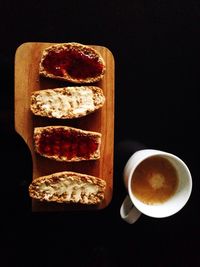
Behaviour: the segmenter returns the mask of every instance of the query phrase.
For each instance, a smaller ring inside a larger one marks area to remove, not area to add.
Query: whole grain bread
[[[72,127],[64,126],[47,126],[43,127],[34,127],[34,137],[33,135],[34,142],[34,147],[36,152],[45,157],[59,161],[66,161],[70,162],[88,160],[96,160],[100,158],[101,133],[90,131],[88,131]]]
[[[42,176],[33,180],[29,187],[29,193],[30,197],[43,201],[63,203],[70,203],[93,204],[97,204],[101,202],[104,198],[105,188],[106,188],[106,184],[105,180],[89,175],[80,173],[67,171],[62,171],[64,172],[59,172],[51,174],[46,176]]]
[[[103,58],[99,52],[95,49],[90,46],[74,42],[68,43],[61,43],[52,45],[43,50],[40,61],[39,66],[39,74],[45,77],[62,80],[74,83],[93,83],[98,81],[102,79],[105,73],[106,69],[105,62]]]
[[[67,87],[51,89],[42,90],[34,91],[31,96],[30,108],[34,115],[52,118],[67,119],[72,119],[81,117],[93,112],[102,107],[105,101],[105,97],[102,89],[96,86],[75,86],[77,87],[70,86],[72,87]]]

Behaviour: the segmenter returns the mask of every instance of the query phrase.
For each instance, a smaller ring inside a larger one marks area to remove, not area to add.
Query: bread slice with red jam
[[[93,83],[98,81],[102,79],[105,73],[106,69],[105,62],[103,58],[99,52],[95,49],[90,46],[74,42],[66,43],[55,44],[48,47],[43,51],[41,56],[41,60],[39,64],[39,74],[45,77],[62,80],[74,83]]]
[[[31,96],[31,101],[30,108],[34,115],[52,118],[65,119],[72,119],[82,117],[88,114],[93,112],[102,107],[105,101],[105,97],[103,93],[102,89],[96,86],[72,86],[70,87],[65,87],[61,88],[49,89],[34,91]]]
[[[64,172],[59,172],[51,174],[46,176],[42,176],[33,180],[29,187],[29,195],[33,198],[42,201],[54,202],[63,203],[69,203],[92,204],[97,204],[101,202],[104,198],[105,191],[106,185],[106,181],[100,178],[93,176],[85,174],[74,172],[66,171],[62,171]]]
[[[88,160],[96,160],[100,158],[101,133],[90,131],[88,131],[72,127],[64,126],[47,126],[43,127],[34,127],[34,147],[36,152],[45,157],[59,161],[65,161],[70,162]]]

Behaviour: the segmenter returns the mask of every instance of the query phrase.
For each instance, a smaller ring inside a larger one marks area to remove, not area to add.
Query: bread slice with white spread
[[[42,51],[41,59],[39,65],[39,74],[42,76],[54,79],[62,80],[74,83],[93,83],[98,81],[102,79],[105,73],[106,68],[104,59],[98,51],[90,46],[74,42],[64,43],[54,44],[48,47]]]
[[[88,160],[96,160],[100,158],[101,133],[96,132],[92,131],[88,131],[72,127],[64,126],[47,126],[43,127],[34,127],[34,137],[33,135],[34,142],[34,147],[36,152],[45,157],[59,161],[65,161],[70,162]]]
[[[64,172],[59,172],[51,174],[46,176],[42,176],[33,180],[29,187],[29,193],[30,197],[38,200],[43,201],[63,203],[69,203],[92,204],[98,204],[104,199],[104,195],[106,186],[106,182],[102,179],[97,177],[85,174],[75,172],[67,171],[62,171]]]
[[[30,108],[34,115],[52,118],[65,119],[72,119],[82,117],[95,111],[99,109],[103,106],[105,101],[105,97],[102,89],[96,86],[73,86],[71,87],[67,87],[51,89],[42,90],[34,91],[31,96]]]

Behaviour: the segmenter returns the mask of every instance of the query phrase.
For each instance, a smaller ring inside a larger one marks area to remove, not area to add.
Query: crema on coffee
[[[178,185],[178,176],[177,172],[175,168],[169,160],[163,157],[159,156],[152,156],[139,164],[135,170],[132,177],[131,183],[131,187],[132,191],[136,198],[137,198],[144,203],[149,205],[162,203],[166,201],[173,196],[177,189]]]

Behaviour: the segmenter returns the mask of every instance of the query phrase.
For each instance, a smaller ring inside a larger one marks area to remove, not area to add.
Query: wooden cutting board
[[[70,120],[54,119],[50,119],[33,115],[30,109],[30,96],[33,91],[38,90],[68,86],[73,86],[76,84],[71,84],[46,78],[39,77],[38,71],[39,63],[43,49],[54,43],[46,43],[30,42],[22,44],[16,51],[15,58],[15,129],[22,137],[31,151],[33,167],[32,179],[45,175],[61,171],[74,171],[96,176],[105,180],[107,184],[104,201],[100,205],[90,206],[41,202],[33,199],[32,202],[32,211],[53,211],[84,210],[96,210],[105,208],[111,202],[113,191],[113,182],[114,126],[114,59],[110,50],[102,46],[90,45],[100,52],[106,63],[106,73],[101,81],[93,84],[102,88],[106,99],[104,106],[93,113],[81,118]],[[34,152],[33,135],[34,127],[50,125],[67,125],[85,130],[96,131],[102,133],[101,155],[100,160],[65,163],[67,162],[58,162],[41,156]]]

